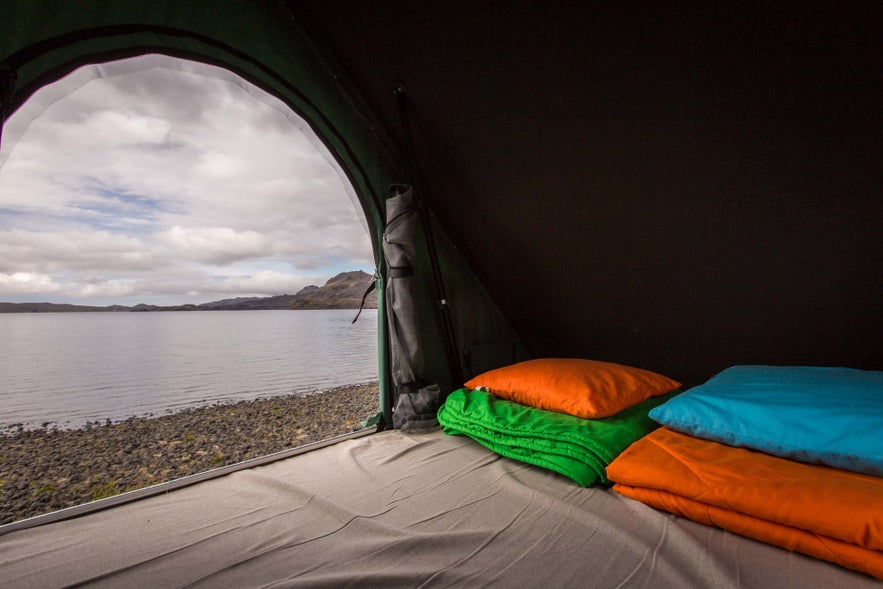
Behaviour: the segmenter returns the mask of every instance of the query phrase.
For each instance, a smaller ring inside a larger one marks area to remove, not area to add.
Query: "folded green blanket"
[[[654,407],[676,395],[679,391],[658,397],[654,397],[608,418],[591,420],[538,409],[500,399],[486,392],[461,388],[451,393],[438,412],[438,420],[446,434],[468,436],[501,455],[555,471],[572,479],[583,486],[610,482],[606,476],[606,466],[632,443],[660,426],[646,415]]]

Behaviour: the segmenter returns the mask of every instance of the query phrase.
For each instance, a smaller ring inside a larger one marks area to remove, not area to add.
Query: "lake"
[[[192,406],[281,395],[304,394],[344,385],[378,381],[377,330],[377,309],[367,309],[353,325],[354,310],[131,312],[0,314],[0,429],[19,423],[30,429],[48,422],[60,428],[77,428],[89,421],[121,420],[131,416],[158,415]]]

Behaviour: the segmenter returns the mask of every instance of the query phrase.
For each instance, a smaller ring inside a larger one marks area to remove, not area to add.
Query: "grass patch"
[[[58,489],[53,485],[47,484],[40,487],[35,491],[35,495],[39,497],[44,495],[49,494],[55,493]]]
[[[106,498],[120,494],[122,491],[117,486],[115,481],[102,484],[93,484],[91,492],[91,499],[93,501]]]

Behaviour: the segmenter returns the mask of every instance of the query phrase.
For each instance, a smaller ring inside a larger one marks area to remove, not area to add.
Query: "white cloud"
[[[130,271],[141,271],[155,268],[156,262],[151,251],[140,239],[104,231],[58,232],[54,233],[13,230],[0,232],[0,272],[47,272],[51,273],[70,270],[97,272]]]
[[[49,294],[84,299],[161,296],[194,303],[192,296],[266,294],[297,291],[317,277],[329,277],[342,270],[374,267],[370,239],[338,173],[301,129],[280,103],[254,89],[243,90],[246,84],[188,72],[189,66],[165,59],[167,65],[125,75],[103,65],[102,77],[91,81],[46,108],[21,136],[0,171],[0,273],[43,276]],[[0,301],[15,292],[4,283],[0,283]],[[155,55],[146,62],[160,63]]]
[[[254,296],[262,296],[274,294],[294,294],[309,284],[316,282],[309,277],[295,275],[269,270],[265,270],[249,276],[236,276],[224,277],[218,282],[213,285],[217,292],[234,293],[250,293]],[[319,282],[325,282],[322,278]]]
[[[67,290],[75,296],[85,298],[119,298],[131,296],[137,293],[136,286],[137,282],[133,280],[118,279],[97,282],[77,282],[67,285]]]
[[[273,255],[272,240],[267,236],[255,231],[238,231],[224,227],[210,228],[173,226],[169,229],[155,235],[157,241],[168,246],[170,252],[184,258],[209,264],[226,265],[236,261],[252,258],[261,258]]]
[[[34,136],[42,142],[54,142],[59,153],[89,149],[119,148],[126,146],[145,146],[165,143],[170,130],[170,123],[162,118],[138,113],[127,110],[113,110],[103,109],[88,113],[84,120],[69,120],[57,121],[50,125],[41,125],[38,131],[43,137]]]
[[[55,283],[51,276],[45,274],[29,272],[17,272],[9,274],[0,273],[0,291],[16,294],[47,293],[54,293],[60,291],[60,286]]]
[[[238,178],[248,173],[249,170],[247,161],[230,154],[213,151],[209,151],[202,155],[200,162],[197,164],[196,171],[201,174],[210,178],[223,180],[228,179]]]

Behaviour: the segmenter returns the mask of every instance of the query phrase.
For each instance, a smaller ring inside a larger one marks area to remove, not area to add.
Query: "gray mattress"
[[[603,488],[583,488],[551,472],[502,458],[467,438],[446,436],[439,431],[408,433],[390,431],[348,441],[113,508],[0,536],[0,586],[47,588],[82,584],[112,587],[734,587],[812,588],[881,587],[881,583],[856,572],[654,510]]]

